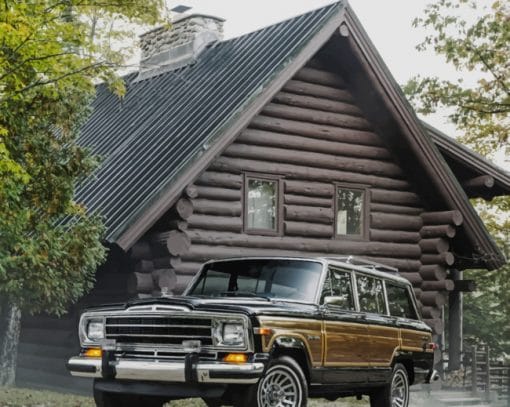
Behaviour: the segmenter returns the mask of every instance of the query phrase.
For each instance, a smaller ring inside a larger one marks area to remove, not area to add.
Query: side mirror
[[[344,305],[345,303],[345,298],[338,296],[325,296],[323,301],[324,305]]]

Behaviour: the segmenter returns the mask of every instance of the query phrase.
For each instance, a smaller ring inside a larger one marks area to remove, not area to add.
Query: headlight
[[[219,320],[214,322],[213,329],[213,336],[214,344],[218,346],[228,346],[245,347],[245,332],[244,325],[240,322],[227,321],[223,321]]]
[[[104,339],[104,324],[102,320],[90,320],[87,325],[87,338],[91,340]]]

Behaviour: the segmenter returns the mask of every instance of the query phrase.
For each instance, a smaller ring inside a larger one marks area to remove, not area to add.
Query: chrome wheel
[[[258,402],[258,406],[263,407],[297,407],[301,406],[302,399],[303,395],[302,386],[298,376],[291,368],[282,364],[278,364],[271,367],[259,383],[257,396]]]
[[[409,388],[407,375],[401,370],[397,370],[394,375],[391,384],[391,407],[408,407],[409,392]]]

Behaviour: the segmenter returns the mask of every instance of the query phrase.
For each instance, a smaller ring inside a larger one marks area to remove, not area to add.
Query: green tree
[[[414,77],[404,86],[404,90],[419,113],[428,114],[444,108],[451,112],[449,118],[456,126],[461,136],[458,140],[490,159],[501,153],[508,159],[510,152],[510,2],[494,1],[484,6],[481,1],[455,0],[439,0],[425,8],[423,17],[414,19],[413,26],[426,28],[431,33],[416,47],[420,50],[432,49],[454,67],[459,76],[455,81],[436,77]],[[465,335],[476,340],[488,342],[492,348],[510,353],[509,329],[510,323],[510,266],[506,265],[499,270],[490,273],[480,270],[467,270],[464,277],[475,279],[478,285],[478,291],[465,296]],[[473,202],[491,233],[508,256],[510,221],[510,197],[499,197],[490,202],[479,200]]]
[[[62,314],[70,304],[76,301],[93,287],[95,269],[105,259],[105,249],[101,243],[103,228],[100,216],[88,214],[82,203],[73,201],[75,185],[91,174],[99,160],[76,143],[79,129],[87,117],[95,83],[100,80],[108,82],[115,93],[122,97],[123,83],[115,73],[127,56],[122,43],[128,30],[122,28],[122,23],[155,24],[161,20],[163,0],[66,0],[60,1],[42,0],[25,2],[6,0],[0,3],[0,378],[0,385],[13,383],[21,312]]]

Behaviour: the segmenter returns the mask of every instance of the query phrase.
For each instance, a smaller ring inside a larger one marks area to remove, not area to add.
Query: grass
[[[95,407],[95,403],[91,397],[80,396],[55,392],[13,387],[11,388],[0,387],[0,407]],[[354,399],[344,399],[333,402],[325,402],[321,400],[310,400],[308,405],[311,407],[327,406],[336,407],[359,407],[368,405],[367,401],[358,401]],[[167,404],[168,407],[205,407],[205,404],[199,399],[189,399],[185,400],[174,401]]]

